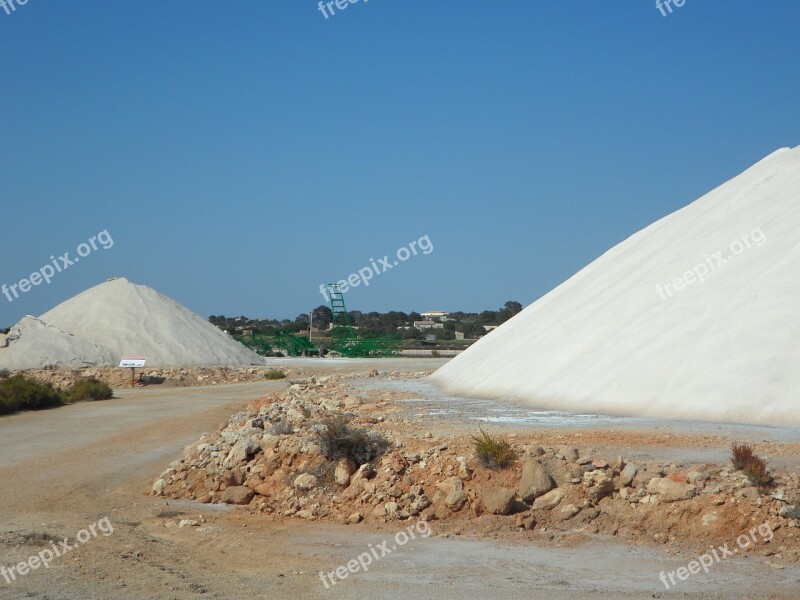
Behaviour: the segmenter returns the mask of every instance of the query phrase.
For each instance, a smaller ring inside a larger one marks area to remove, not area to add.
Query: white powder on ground
[[[779,150],[697,201],[642,230],[615,247],[437,371],[432,378],[450,393],[491,398],[509,396],[523,399],[536,407],[569,411],[764,424],[800,424],[800,147]],[[724,264],[713,256],[723,250]]]

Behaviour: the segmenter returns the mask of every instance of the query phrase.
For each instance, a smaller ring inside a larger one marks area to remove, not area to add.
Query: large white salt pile
[[[764,424],[800,424],[800,147],[779,150],[692,204],[656,222],[615,247],[436,372],[432,378],[449,392],[476,397],[516,397],[542,409]]]
[[[264,363],[263,359],[189,309],[149,287],[134,284],[123,278],[117,278],[93,287],[66,301],[41,316],[41,321],[52,329],[72,335],[57,340],[51,335],[49,348],[44,353],[41,334],[28,340],[31,327],[18,327],[21,333],[12,341],[9,336],[6,348],[0,348],[0,368],[40,368],[43,356],[51,357],[53,366],[94,363],[98,356],[95,346],[105,351],[104,359],[110,355],[115,366],[122,356],[141,356],[147,358],[147,366],[159,367],[208,366],[238,366]],[[79,347],[76,339],[84,343]]]

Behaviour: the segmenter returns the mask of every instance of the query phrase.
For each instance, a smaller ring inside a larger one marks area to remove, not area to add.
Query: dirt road
[[[603,598],[796,598],[800,576],[796,569],[773,569],[763,562],[729,560],[667,592],[657,576],[687,563],[686,557],[671,557],[654,550],[641,550],[598,541],[574,548],[535,547],[439,536],[432,523],[433,536],[412,540],[361,571],[326,589],[318,571],[332,571],[387,539],[394,546],[395,529],[380,530],[273,519],[241,510],[159,499],[146,495],[154,479],[188,444],[215,427],[254,397],[288,384],[279,382],[226,386],[118,391],[116,400],[98,403],[85,403],[42,412],[20,414],[0,419],[0,480],[3,492],[0,507],[0,565],[7,569],[49,548],[61,548],[63,554],[28,574],[0,575],[0,599],[37,598],[41,600],[239,598],[542,598],[554,599]],[[75,536],[108,516],[114,533],[97,533],[79,544]],[[203,521],[199,527],[178,527],[181,519]],[[411,370],[420,367],[400,360]]]

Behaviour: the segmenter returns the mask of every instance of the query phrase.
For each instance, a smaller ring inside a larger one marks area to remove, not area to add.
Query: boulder
[[[268,496],[272,494],[273,488],[271,484],[267,483],[263,483],[258,485],[253,488],[255,492],[259,495],[264,496]]]
[[[294,486],[297,490],[305,492],[309,491],[317,487],[318,482],[318,478],[311,474],[307,473],[303,473],[295,478],[294,482]]]
[[[397,518],[400,507],[398,503],[393,501],[391,502],[387,502],[384,506],[384,512],[387,517],[392,519]]]
[[[152,489],[153,495],[158,496],[163,496],[166,487],[166,483],[164,479],[158,479],[154,484]]]
[[[696,494],[696,487],[688,484],[676,482],[667,478],[652,478],[647,485],[647,491],[658,496],[661,502],[672,502],[690,499]]]
[[[481,494],[481,499],[486,510],[492,514],[501,515],[506,515],[510,513],[513,503],[515,495],[515,491],[509,488],[497,487],[491,487],[483,490]]]
[[[453,476],[439,483],[436,487],[444,496],[444,503],[450,510],[456,512],[462,509],[469,499],[463,489],[463,481],[458,477]]]
[[[253,490],[244,486],[234,486],[226,489],[222,494],[220,499],[224,504],[245,505],[251,501],[255,494]]]
[[[576,515],[580,512],[580,508],[579,508],[573,504],[567,504],[560,509],[559,513],[563,521],[564,520],[568,520]]]
[[[535,500],[532,506],[532,510],[550,510],[557,506],[560,503],[564,496],[564,492],[560,489],[557,488],[541,496]]]
[[[620,487],[626,487],[630,486],[637,474],[639,469],[636,465],[632,463],[628,463],[620,473]]]
[[[614,489],[614,483],[601,469],[584,473],[583,480],[583,485],[588,488],[587,494],[590,500],[595,503],[604,497],[613,493]]]
[[[779,516],[792,519],[800,519],[800,505],[784,505],[779,510]]]
[[[346,487],[350,482],[351,476],[358,470],[355,464],[352,460],[345,458],[341,458],[336,464],[334,471],[334,479],[338,485]]]
[[[414,499],[409,506],[408,509],[410,515],[415,516],[422,512],[424,510],[431,506],[432,502],[430,498],[425,494],[421,494]],[[466,493],[464,496],[466,501]],[[450,509],[453,510],[459,510],[457,509]]]
[[[230,469],[240,465],[248,460],[260,449],[258,440],[252,437],[247,437],[239,440],[234,444],[223,464],[223,468]]]
[[[519,494],[523,501],[527,503],[531,502],[540,496],[552,490],[555,484],[550,476],[542,465],[537,460],[527,460],[523,466],[522,473],[519,485]]]

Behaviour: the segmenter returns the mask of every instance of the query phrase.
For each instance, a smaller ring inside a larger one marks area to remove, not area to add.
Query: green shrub
[[[335,460],[343,458],[349,458],[358,466],[367,463],[372,463],[385,453],[390,445],[388,440],[379,434],[362,429],[351,427],[348,416],[342,415],[329,418],[322,422],[323,427],[318,435],[320,445],[324,455],[330,460]]]
[[[282,370],[273,369],[265,373],[265,379],[270,380],[278,380],[286,378],[286,375]]]
[[[481,463],[486,467],[492,469],[504,469],[512,465],[516,459],[516,455],[510,443],[504,439],[497,437],[493,437],[479,428],[479,434],[470,436],[472,437],[477,456]]]
[[[7,369],[0,369],[0,379],[7,379],[10,375],[10,371]]]
[[[731,460],[734,467],[745,474],[755,486],[762,487],[769,486],[773,481],[772,475],[768,472],[766,460],[756,454],[752,446],[748,444],[741,444],[733,443],[731,450]]]
[[[95,378],[83,378],[76,381],[67,388],[63,393],[65,402],[70,403],[82,401],[93,401],[109,399],[113,397],[113,391],[106,383],[102,382]]]
[[[62,394],[54,388],[51,384],[38,382],[34,379],[19,374],[0,380],[0,414],[9,414],[23,410],[36,410],[63,405]]]

